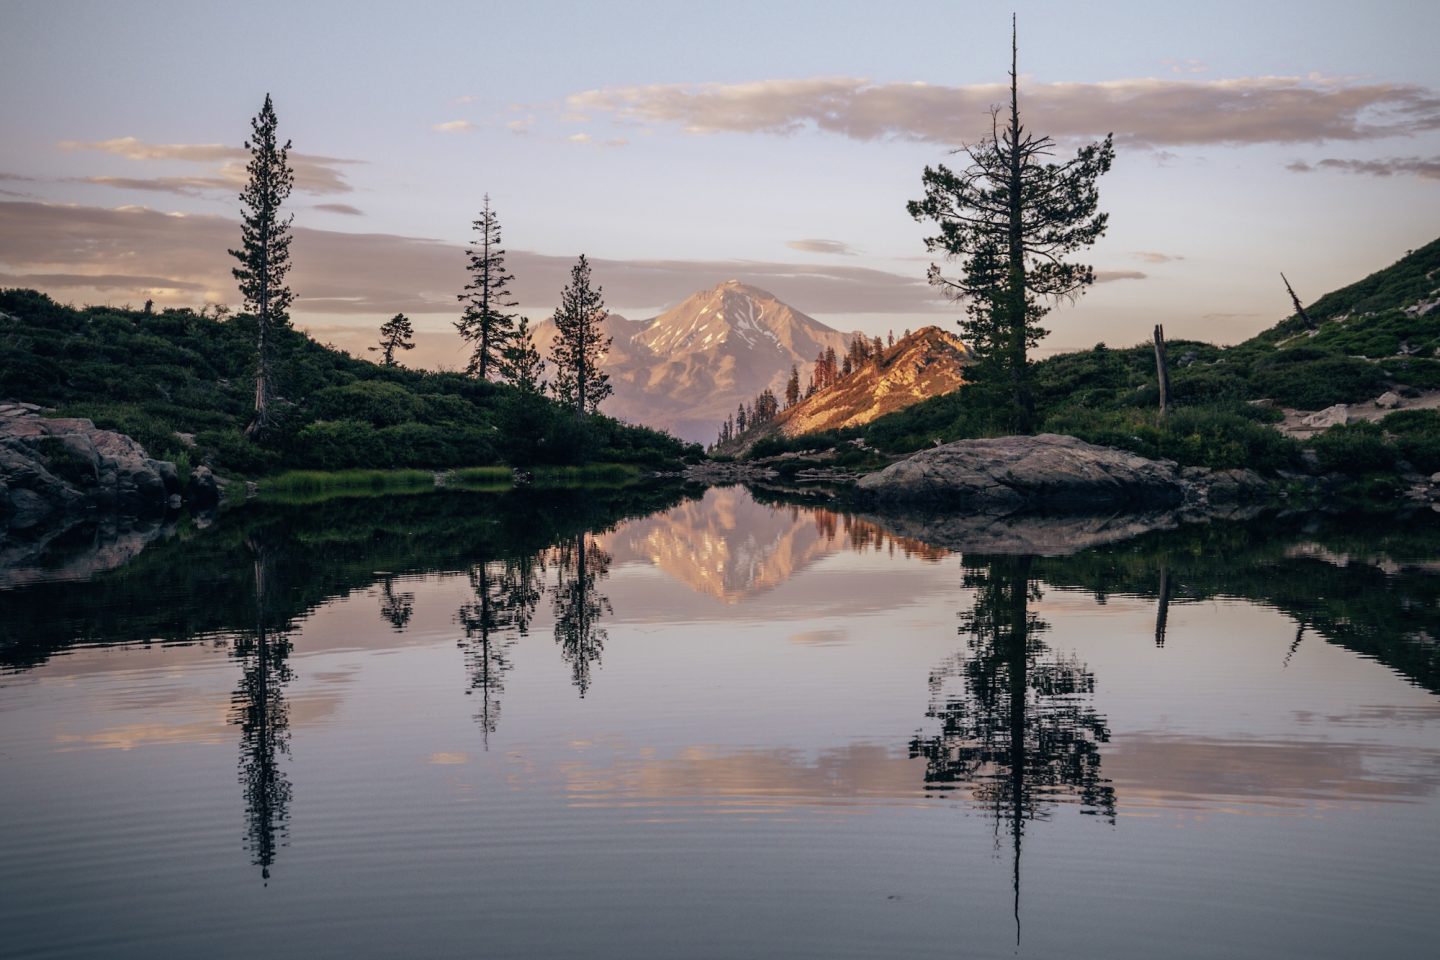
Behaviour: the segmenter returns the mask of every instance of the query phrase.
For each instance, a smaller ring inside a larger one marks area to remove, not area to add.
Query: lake
[[[1432,513],[1382,521],[1298,517],[1193,525],[1052,556],[983,553],[903,524],[745,490],[646,489],[465,492],[249,505],[200,524],[115,531],[87,528],[11,553],[0,579],[0,952],[7,957],[94,957],[1433,957],[1440,922],[1440,525]]]

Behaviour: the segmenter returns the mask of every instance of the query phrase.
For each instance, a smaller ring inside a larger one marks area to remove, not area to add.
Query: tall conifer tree
[[[257,327],[257,350],[254,416],[245,431],[251,437],[262,437],[272,423],[274,333],[289,324],[288,309],[294,298],[284,280],[290,268],[289,253],[291,216],[281,218],[280,207],[293,188],[294,174],[287,160],[290,141],[277,145],[277,118],[268,92],[260,112],[252,120],[252,137],[244,143],[252,156],[247,165],[248,183],[239,196],[243,208],[241,248],[228,250],[241,264],[232,270],[248,311],[255,316]]]
[[[380,345],[367,348],[371,352],[380,352],[382,356],[382,365],[388,367],[396,366],[395,350],[410,350],[414,348],[413,335],[413,323],[402,313],[398,313],[392,318],[380,326]]]
[[[552,390],[557,400],[581,414],[598,412],[599,404],[613,392],[608,375],[600,369],[601,359],[610,346],[613,338],[604,335],[601,324],[605,315],[601,288],[591,288],[591,274],[588,262],[583,254],[572,269],[570,283],[562,291],[560,304],[552,317],[557,331],[551,351],[551,362],[556,370]]]
[[[507,311],[517,305],[508,292],[508,284],[514,277],[505,273],[505,252],[501,246],[500,226],[486,193],[480,217],[472,225],[477,237],[466,250],[470,279],[457,299],[465,305],[462,318],[454,323],[461,336],[472,348],[465,372],[482,380],[502,370],[505,350],[515,336],[516,315]]]
[[[1050,310],[1043,301],[1077,297],[1095,280],[1092,266],[1066,262],[1063,258],[1093,244],[1105,231],[1109,215],[1098,211],[1097,178],[1109,170],[1114,158],[1112,136],[1080,148],[1074,158],[1059,164],[1046,161],[1057,146],[1052,138],[1029,133],[1021,123],[1018,102],[1017,46],[1012,22],[1012,58],[1008,118],[1002,118],[1000,108],[992,109],[992,135],[961,150],[970,164],[957,173],[942,165],[923,171],[924,199],[908,203],[909,212],[918,221],[934,221],[940,233],[926,239],[927,250],[962,260],[962,277],[951,280],[932,264],[928,278],[950,296],[967,301],[967,318],[960,323],[975,359],[971,376],[1008,396],[1012,425],[1023,432],[1033,429],[1036,418],[1027,352],[1047,333],[1038,322]]]
[[[510,383],[528,393],[543,393],[545,388],[543,379],[545,364],[535,344],[529,325],[528,318],[521,316],[514,337],[506,348],[503,357],[503,373]]]

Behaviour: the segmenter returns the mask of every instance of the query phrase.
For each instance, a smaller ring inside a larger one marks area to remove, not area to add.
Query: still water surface
[[[243,508],[203,530],[166,531],[146,547],[87,549],[81,534],[0,579],[0,935],[6,957],[1432,957],[1440,934],[1440,530],[1429,520],[1367,527],[1299,520],[1186,528],[1060,557],[977,555],[890,533],[874,521],[729,490],[434,495]]]

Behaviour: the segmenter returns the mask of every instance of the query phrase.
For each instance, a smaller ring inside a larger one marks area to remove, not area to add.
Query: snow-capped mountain
[[[782,396],[792,365],[799,368],[802,384],[807,381],[817,355],[830,347],[843,354],[852,335],[838,331],[788,306],[763,290],[732,280],[696,293],[651,321],[631,321],[613,314],[606,317],[605,330],[614,340],[604,363],[615,394],[601,405],[603,411],[626,420],[666,429],[685,439],[700,442],[714,440],[720,423],[742,402],[749,403],[765,387]],[[549,319],[536,327],[536,342],[545,355],[555,332]]]

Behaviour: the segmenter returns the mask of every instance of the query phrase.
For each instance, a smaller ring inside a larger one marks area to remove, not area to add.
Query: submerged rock
[[[1154,461],[1122,450],[1094,445],[1069,436],[1048,434],[958,441],[925,450],[858,481],[859,496],[877,504],[934,504],[977,513],[1003,515],[1028,511],[1070,512],[1127,507],[1179,507],[1195,485],[1182,478],[1174,462]]]

